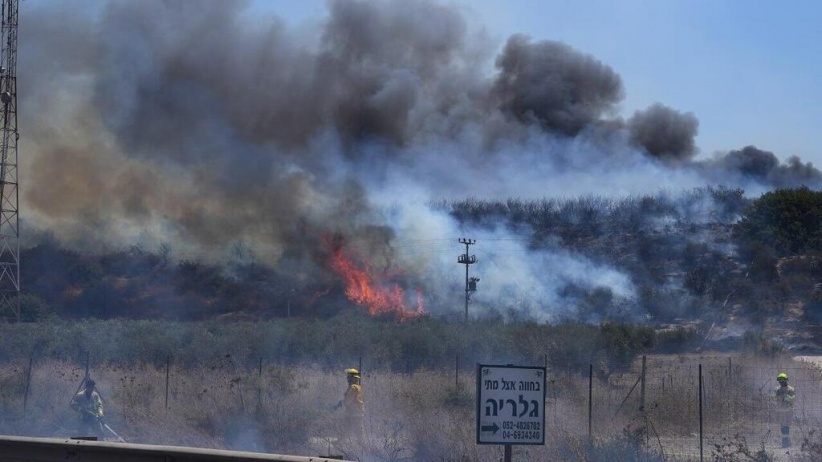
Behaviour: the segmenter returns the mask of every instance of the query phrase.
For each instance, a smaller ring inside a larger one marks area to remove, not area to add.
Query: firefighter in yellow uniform
[[[351,368],[345,370],[347,378],[348,386],[341,401],[338,405],[344,407],[346,431],[353,438],[360,442],[364,441],[364,407],[363,390],[361,384],[361,376],[357,369]]]
[[[785,372],[777,374],[777,380],[779,384],[774,393],[780,416],[780,430],[782,437],[782,447],[786,448],[791,446],[790,431],[790,426],[792,422],[794,414],[795,388],[788,384],[788,376]]]
[[[95,389],[95,381],[88,377],[84,383],[84,389],[79,391],[72,399],[70,403],[71,408],[80,414],[80,419],[78,428],[79,436],[96,436],[98,440],[102,440],[104,435],[103,428],[103,419],[104,413],[102,400],[99,394]]]

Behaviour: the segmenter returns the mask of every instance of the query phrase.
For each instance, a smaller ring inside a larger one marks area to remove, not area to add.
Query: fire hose
[[[110,432],[110,433],[116,437],[118,442],[125,443],[126,441],[115,432],[108,424],[104,423],[101,422],[102,426]]]
[[[119,442],[125,443],[126,441],[118,434],[106,423],[101,418],[96,416],[95,414],[90,411],[85,411],[85,413],[91,416],[104,428],[110,432],[117,440]]]

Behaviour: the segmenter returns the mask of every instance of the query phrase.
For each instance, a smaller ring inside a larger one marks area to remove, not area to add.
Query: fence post
[[[646,357],[647,356],[643,355],[642,360],[641,380],[640,393],[640,409],[639,407],[640,412],[643,412],[645,408],[645,395],[646,373]]]
[[[32,366],[33,358],[30,357],[28,370],[27,372],[25,390],[24,395],[23,410],[25,414],[27,406],[27,402],[29,393],[31,377],[32,370]]]
[[[262,365],[263,361],[262,357],[259,358],[258,371],[258,406],[261,406],[262,402],[261,401],[262,379]]]
[[[82,380],[80,389],[81,387],[82,389],[83,385],[90,375],[90,351],[87,351],[87,355],[85,367],[85,373],[83,381]],[[79,388],[78,391],[79,393]]]
[[[589,363],[589,376],[588,399],[588,439],[590,444],[592,441],[592,394],[593,372],[593,365]]]
[[[459,389],[459,375],[458,377],[459,371],[459,357],[460,356],[456,355],[455,362],[455,389]]]
[[[698,369],[698,383],[699,391],[698,395],[699,399],[699,444],[700,462],[704,462],[703,453],[703,405],[702,407],[703,398],[702,381],[703,383],[702,370],[702,365],[700,362]]]
[[[166,371],[165,394],[165,409],[168,410],[169,387],[170,365],[170,356],[167,356]]]

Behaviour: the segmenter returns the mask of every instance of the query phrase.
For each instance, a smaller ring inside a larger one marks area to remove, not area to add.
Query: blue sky
[[[816,81],[822,70],[822,3],[804,0],[785,3],[757,1],[700,0],[475,0],[457,2],[476,23],[484,26],[500,45],[513,33],[524,33],[536,40],[558,40],[595,57],[613,68],[622,78],[626,93],[621,109],[625,117],[658,101],[682,112],[692,112],[700,121],[698,143],[701,158],[709,157],[714,151],[726,151],[750,145],[773,152],[783,161],[793,154],[822,168],[822,144],[816,132],[822,124],[822,91]],[[278,1],[256,0],[266,9],[274,12],[295,28],[322,20],[326,16],[325,0]]]

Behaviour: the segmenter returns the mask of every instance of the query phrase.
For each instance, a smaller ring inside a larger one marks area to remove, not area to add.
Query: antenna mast
[[[2,51],[0,57],[0,101],[2,113],[2,127],[0,131],[0,310],[3,316],[7,316],[10,311],[14,321],[20,321],[20,303],[19,299],[20,283],[19,261],[20,257],[19,239],[18,194],[18,145],[19,135],[17,127],[17,95],[16,78],[19,0],[2,0]]]

